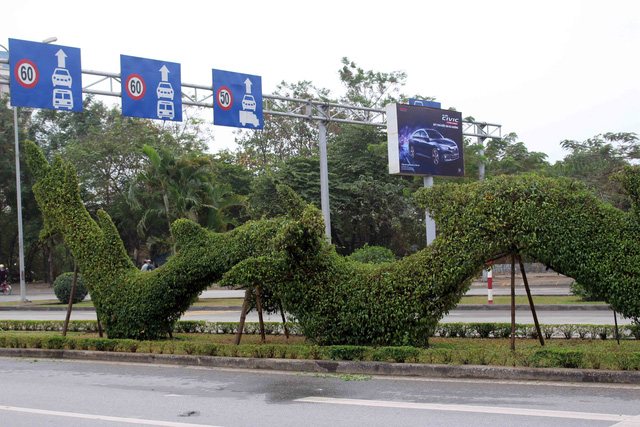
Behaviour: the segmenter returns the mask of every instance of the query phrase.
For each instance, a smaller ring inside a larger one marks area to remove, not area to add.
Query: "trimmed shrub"
[[[322,352],[326,357],[332,360],[343,360],[358,361],[362,360],[365,354],[371,351],[371,347],[362,346],[358,346],[341,345],[337,346],[329,346],[324,348]]]
[[[352,254],[347,257],[350,260],[365,263],[378,263],[391,262],[396,260],[394,253],[390,249],[378,246],[369,246],[366,242],[363,247],[355,250]]]
[[[584,357],[584,352],[580,351],[576,351],[555,349],[537,349],[531,357],[530,361],[532,366],[537,367],[552,367],[575,368],[580,368]]]
[[[53,285],[55,295],[59,301],[65,304],[68,304],[71,293],[74,273],[71,272],[67,273],[63,273],[56,278]],[[83,301],[88,294],[88,290],[80,273],[78,274],[76,283],[75,292],[73,298],[73,304]]]
[[[488,338],[496,329],[496,323],[472,323],[468,325],[474,333],[481,338]]]
[[[371,358],[375,361],[384,361],[400,363],[405,363],[405,361],[413,362],[417,362],[421,351],[417,348],[408,346],[401,346],[397,347],[392,346],[388,347],[380,347],[375,349]]]

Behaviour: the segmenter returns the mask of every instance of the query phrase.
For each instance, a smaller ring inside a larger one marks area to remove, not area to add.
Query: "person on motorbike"
[[[7,276],[7,271],[5,268],[4,264],[0,264],[0,285],[1,287],[6,289],[5,283]]]

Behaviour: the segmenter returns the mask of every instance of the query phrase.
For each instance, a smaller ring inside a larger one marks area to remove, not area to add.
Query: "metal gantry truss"
[[[327,102],[322,100],[302,99],[263,94],[263,115],[269,115],[296,118],[313,121],[319,125],[319,135],[321,186],[321,197],[322,211],[325,222],[327,239],[331,239],[329,200],[328,191],[328,176],[326,154],[326,124],[330,123],[353,124],[386,128],[387,124],[385,110]],[[82,91],[86,94],[117,97],[121,97],[121,74],[90,70],[82,70],[84,86]],[[181,83],[182,105],[209,108],[213,108],[213,86],[185,83]],[[501,139],[501,125],[491,123],[463,120],[463,135],[469,137],[476,137],[481,145],[486,138]],[[8,73],[0,73],[0,86],[9,84]],[[481,179],[484,174],[484,165],[481,165]],[[0,64],[9,62],[5,59],[0,59]]]
[[[274,95],[263,94],[263,114],[268,115],[280,116],[325,122],[362,125],[386,128],[386,114],[384,109],[369,108],[328,102],[322,100],[304,99],[299,99]],[[121,97],[121,74],[91,70],[82,70],[84,86],[83,93],[102,96]],[[187,83],[182,83],[182,105],[213,108],[213,85],[203,85]],[[463,120],[463,136],[501,139],[501,125],[492,123]],[[0,72],[0,85],[9,86],[9,74]],[[8,64],[8,60],[0,58],[0,63]]]

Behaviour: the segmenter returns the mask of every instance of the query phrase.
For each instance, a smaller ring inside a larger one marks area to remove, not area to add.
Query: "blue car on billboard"
[[[435,166],[439,165],[442,162],[448,162],[458,160],[460,157],[459,149],[456,143],[452,140],[444,137],[441,133],[434,129],[423,128],[415,131],[408,140],[409,152],[412,158],[415,159],[419,156],[430,158]]]

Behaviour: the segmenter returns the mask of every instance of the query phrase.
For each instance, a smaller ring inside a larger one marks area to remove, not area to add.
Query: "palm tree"
[[[129,189],[129,203],[137,209],[143,209],[139,196],[141,187],[152,196],[138,224],[138,233],[145,234],[147,230],[147,224],[152,217],[163,218],[166,223],[167,230],[177,218],[187,218],[215,231],[226,231],[228,224],[234,224],[233,220],[225,216],[224,211],[234,206],[244,206],[247,198],[231,193],[231,186],[214,184],[211,163],[205,159],[189,156],[176,157],[170,150],[162,149],[156,150],[149,146],[144,146],[143,151],[149,161],[149,167],[138,175],[136,182]],[[172,254],[174,240],[165,237],[151,236],[149,243],[155,244],[170,243]]]

